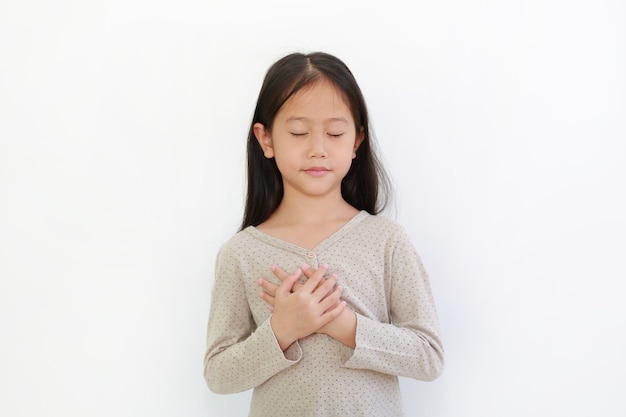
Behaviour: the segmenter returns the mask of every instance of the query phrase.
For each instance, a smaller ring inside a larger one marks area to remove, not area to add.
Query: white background
[[[323,50],[337,55],[350,66],[365,92],[381,151],[396,184],[396,211],[388,212],[407,228],[428,269],[437,300],[447,355],[445,374],[434,383],[401,380],[408,416],[625,416],[625,375],[626,219],[626,3],[618,0],[430,1],[280,1],[196,0],[33,1],[1,0],[0,15],[0,416],[202,417],[247,415],[249,393],[221,396],[210,393],[202,378],[205,329],[216,250],[237,229],[243,209],[245,136],[263,75],[271,63],[288,52]]]

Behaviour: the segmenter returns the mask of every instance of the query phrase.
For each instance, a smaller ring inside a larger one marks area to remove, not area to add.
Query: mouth
[[[312,176],[318,177],[322,176],[326,174],[331,171],[327,168],[323,167],[312,167],[304,170],[306,173]]]

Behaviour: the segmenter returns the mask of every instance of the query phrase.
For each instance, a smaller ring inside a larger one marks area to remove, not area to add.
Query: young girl
[[[204,373],[209,388],[216,393],[231,393],[254,389],[249,416],[277,417],[336,416],[381,416],[398,417],[403,415],[398,375],[431,381],[441,373],[444,360],[432,291],[421,261],[403,229],[395,222],[378,214],[386,201],[387,178],[372,147],[364,98],[350,70],[337,58],[324,53],[293,54],[280,59],[269,69],[260,92],[248,138],[248,191],[241,231],[223,245],[217,257],[209,321]]]

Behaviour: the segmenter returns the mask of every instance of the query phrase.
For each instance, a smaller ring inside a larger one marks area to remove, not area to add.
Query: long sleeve
[[[368,369],[394,375],[404,376],[427,381],[435,379],[443,371],[444,359],[443,347],[439,334],[439,326],[433,297],[427,274],[415,249],[404,232],[398,232],[386,254],[387,307],[390,317],[389,324],[357,313],[356,348],[353,355],[344,365],[349,368]]]
[[[254,388],[249,417],[278,417],[403,416],[398,375],[424,380],[434,379],[443,369],[443,352],[433,298],[426,273],[416,252],[402,227],[394,221],[362,211],[339,230],[310,250],[279,239],[251,226],[238,233],[222,246],[217,257],[208,326],[204,373],[207,384],[215,393],[233,393]],[[271,309],[259,295],[258,278],[264,278],[277,284],[281,281],[271,273],[270,265],[277,265],[287,271],[294,271],[304,263],[314,266],[328,264],[330,273],[336,274],[343,289],[342,298],[357,315],[356,348],[351,348],[325,334],[313,334],[298,340],[282,353],[270,325]]]
[[[217,393],[232,393],[244,391],[256,387],[277,373],[291,366],[299,360],[302,353],[297,343],[292,345],[286,352],[282,352],[272,331],[268,318],[257,327],[254,322],[241,278],[242,273],[229,256],[228,249],[218,254],[215,271],[215,279],[212,296],[207,335],[207,348],[204,364],[204,377],[210,389]]]

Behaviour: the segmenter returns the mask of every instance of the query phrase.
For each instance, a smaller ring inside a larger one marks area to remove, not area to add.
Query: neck
[[[340,194],[337,196],[315,197],[298,196],[298,198],[294,198],[286,194],[271,218],[282,223],[295,224],[309,224],[324,223],[331,220],[346,219],[352,217],[359,211],[346,202]]]

